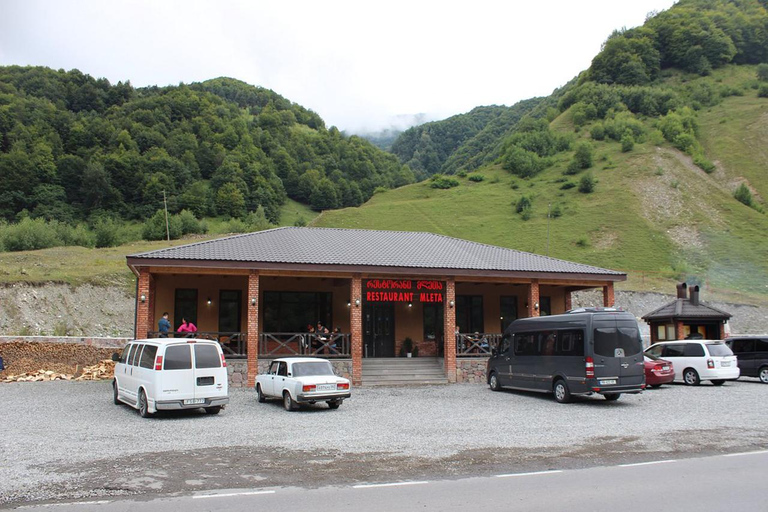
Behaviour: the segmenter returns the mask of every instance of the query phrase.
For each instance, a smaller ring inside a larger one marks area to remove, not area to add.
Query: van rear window
[[[192,368],[191,359],[191,353],[189,345],[174,345],[166,347],[163,370],[188,370]]]
[[[731,356],[734,354],[729,347],[722,343],[717,343],[715,344],[706,344],[707,348],[711,356],[721,356],[719,357]]]
[[[629,357],[640,353],[642,349],[642,345],[639,331],[636,325],[618,323],[618,327],[609,326],[612,323],[604,323],[600,322],[594,330],[594,353],[604,357]]]
[[[195,366],[197,369],[208,368],[217,368],[221,367],[221,358],[217,349],[214,345],[208,344],[196,344],[194,349],[195,351]]]

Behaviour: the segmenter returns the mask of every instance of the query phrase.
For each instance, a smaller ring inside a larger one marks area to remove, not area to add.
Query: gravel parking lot
[[[0,444],[0,505],[8,506],[33,501],[215,489],[291,485],[310,486],[413,478],[427,476],[456,477],[502,471],[528,471],[558,467],[572,467],[768,448],[768,387],[749,378],[717,387],[707,384],[693,388],[675,385],[647,391],[641,395],[624,395],[617,403],[591,397],[566,405],[557,404],[549,395],[510,392],[493,393],[485,386],[467,384],[411,388],[363,388],[353,390],[353,397],[334,412],[322,404],[295,412],[285,412],[279,402],[259,404],[252,390],[231,390],[232,403],[217,417],[194,411],[162,414],[144,420],[130,407],[112,405],[110,382],[56,382],[0,385],[2,440]]]

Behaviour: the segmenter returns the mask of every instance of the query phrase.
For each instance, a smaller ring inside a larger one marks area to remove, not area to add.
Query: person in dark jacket
[[[158,323],[158,330],[161,338],[167,338],[169,332],[171,328],[171,324],[169,320],[169,312],[164,312],[161,318]]]

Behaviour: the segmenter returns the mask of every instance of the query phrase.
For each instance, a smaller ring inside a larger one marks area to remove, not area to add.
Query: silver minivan
[[[503,334],[499,347],[493,350],[487,364],[487,382],[494,392],[504,388],[553,393],[559,403],[569,402],[573,395],[601,394],[609,401],[616,400],[623,393],[640,393],[645,387],[644,361],[640,334],[637,321],[632,314],[613,308],[589,308],[557,315],[519,319],[511,323]]]
[[[172,410],[202,408],[209,414],[218,414],[229,401],[227,368],[223,353],[218,341],[195,339],[169,339],[136,340],[127,344],[120,356],[116,352],[112,358],[116,361],[113,385],[114,404],[125,403],[137,409],[142,417],[147,417],[160,410]]]

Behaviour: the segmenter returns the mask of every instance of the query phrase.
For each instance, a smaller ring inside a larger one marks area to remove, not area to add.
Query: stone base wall
[[[98,348],[111,348],[122,349],[127,343],[133,339],[128,337],[85,337],[65,336],[61,337],[51,336],[0,336],[0,343],[48,343],[77,344],[91,346]]]
[[[456,370],[457,382],[474,383],[486,384],[486,370],[488,358],[486,357],[479,358],[457,358],[456,363]]]

